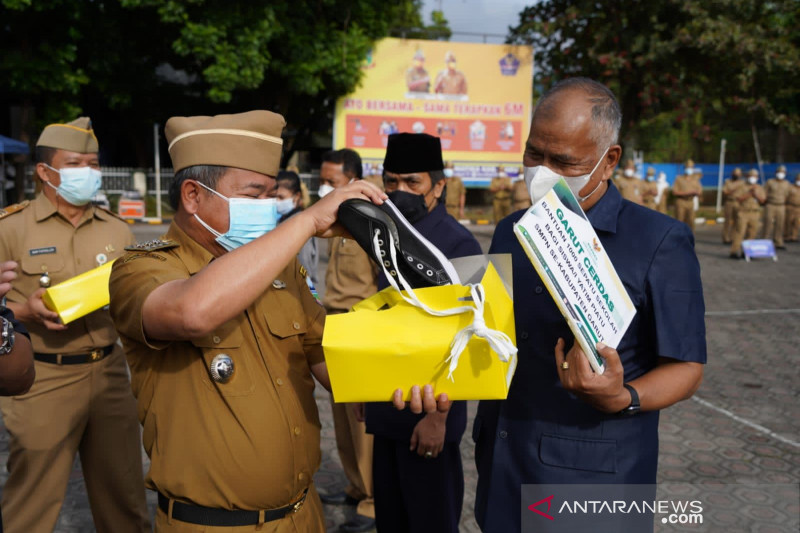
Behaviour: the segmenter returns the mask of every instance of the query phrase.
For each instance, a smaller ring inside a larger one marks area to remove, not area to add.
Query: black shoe
[[[340,526],[338,531],[344,533],[351,533],[366,532],[375,529],[375,520],[360,514],[356,514],[353,518],[344,523]]]
[[[738,260],[742,258],[742,254],[732,253],[728,256],[732,259],[734,259]]]
[[[350,496],[343,491],[340,491],[335,493],[327,494],[320,493],[319,495],[321,500],[324,504],[335,505],[349,505],[354,506],[358,504],[359,500]]]
[[[362,199],[350,199],[341,204],[338,211],[338,219],[356,241],[367,253],[402,288],[398,278],[398,272],[412,288],[457,284],[461,283],[452,264],[443,253],[420,234],[403,216],[388,199],[381,207]],[[394,245],[396,264],[392,257],[390,242]]]
[[[778,245],[777,244],[776,249],[782,250],[786,250],[787,249],[785,245]]]

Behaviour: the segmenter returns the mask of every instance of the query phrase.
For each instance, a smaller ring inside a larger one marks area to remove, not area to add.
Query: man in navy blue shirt
[[[519,360],[507,401],[481,401],[473,430],[478,479],[475,516],[484,532],[520,531],[522,484],[652,484],[656,482],[659,410],[690,397],[700,385],[706,354],[703,293],[692,233],[685,224],[623,199],[609,179],[623,152],[617,142],[622,117],[615,97],[605,86],[585,78],[570,78],[556,85],[538,102],[524,154],[526,180],[536,202],[547,190],[546,176],[562,175],[580,201],[638,311],[617,349],[597,345],[607,367],[603,374],[594,374],[561,315],[515,237],[512,227],[525,212],[519,211],[502,220],[496,229],[490,253],[512,253],[514,302]]]
[[[391,404],[370,403],[366,407],[367,432],[373,434],[373,473],[377,529],[380,533],[391,532],[440,533],[457,532],[462,508],[464,484],[459,444],[466,427],[466,402],[453,402],[450,411],[416,415],[408,411],[396,411]],[[399,133],[389,136],[384,165],[384,184],[388,196],[417,231],[441,251],[448,259],[481,254],[480,246],[472,234],[447,213],[444,198],[445,179],[440,139],[426,134]],[[378,282],[379,290],[389,285],[381,273]]]

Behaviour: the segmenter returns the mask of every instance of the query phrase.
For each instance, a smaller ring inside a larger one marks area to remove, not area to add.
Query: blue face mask
[[[99,170],[88,167],[72,167],[57,169],[45,164],[50,169],[60,174],[61,182],[58,188],[48,181],[46,183],[56,190],[57,194],[70,204],[77,206],[82,206],[87,204],[97,193],[101,185],[102,174]]]
[[[236,198],[228,198],[203,184],[198,182],[204,188],[227,201],[229,205],[229,229],[225,234],[221,234],[206,223],[195,214],[194,217],[210,232],[216,237],[215,241],[227,251],[231,251],[250,242],[274,229],[277,224],[278,217],[276,207],[276,200],[272,198],[264,199]]]

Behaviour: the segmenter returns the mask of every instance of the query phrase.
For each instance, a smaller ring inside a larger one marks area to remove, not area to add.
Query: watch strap
[[[634,414],[641,409],[639,397],[638,393],[635,388],[631,385],[623,382],[623,386],[629,391],[631,397],[631,401],[630,405],[621,411],[620,414]]]

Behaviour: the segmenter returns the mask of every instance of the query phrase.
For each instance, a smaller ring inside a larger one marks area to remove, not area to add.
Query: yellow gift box
[[[446,392],[451,400],[485,399],[505,399],[516,367],[516,351],[505,361],[492,350],[488,341],[468,332],[474,318],[472,311],[450,316],[433,316],[406,301],[394,288],[390,287],[355,305],[349,313],[327,316],[322,344],[336,402],[390,401],[396,388],[401,388],[408,397],[412,385],[432,384],[436,395]],[[483,321],[486,327],[504,333],[510,342],[515,344],[515,327],[511,289],[511,263],[509,255],[462,257],[453,261],[464,284],[479,280],[483,288]],[[472,288],[463,284],[414,289],[419,300],[436,311],[472,304]],[[449,377],[452,366],[448,359],[454,339],[465,330],[468,341]]]
[[[109,262],[49,288],[45,292],[42,297],[46,307],[58,313],[63,324],[67,324],[109,304],[110,298],[108,286],[113,262]]]

